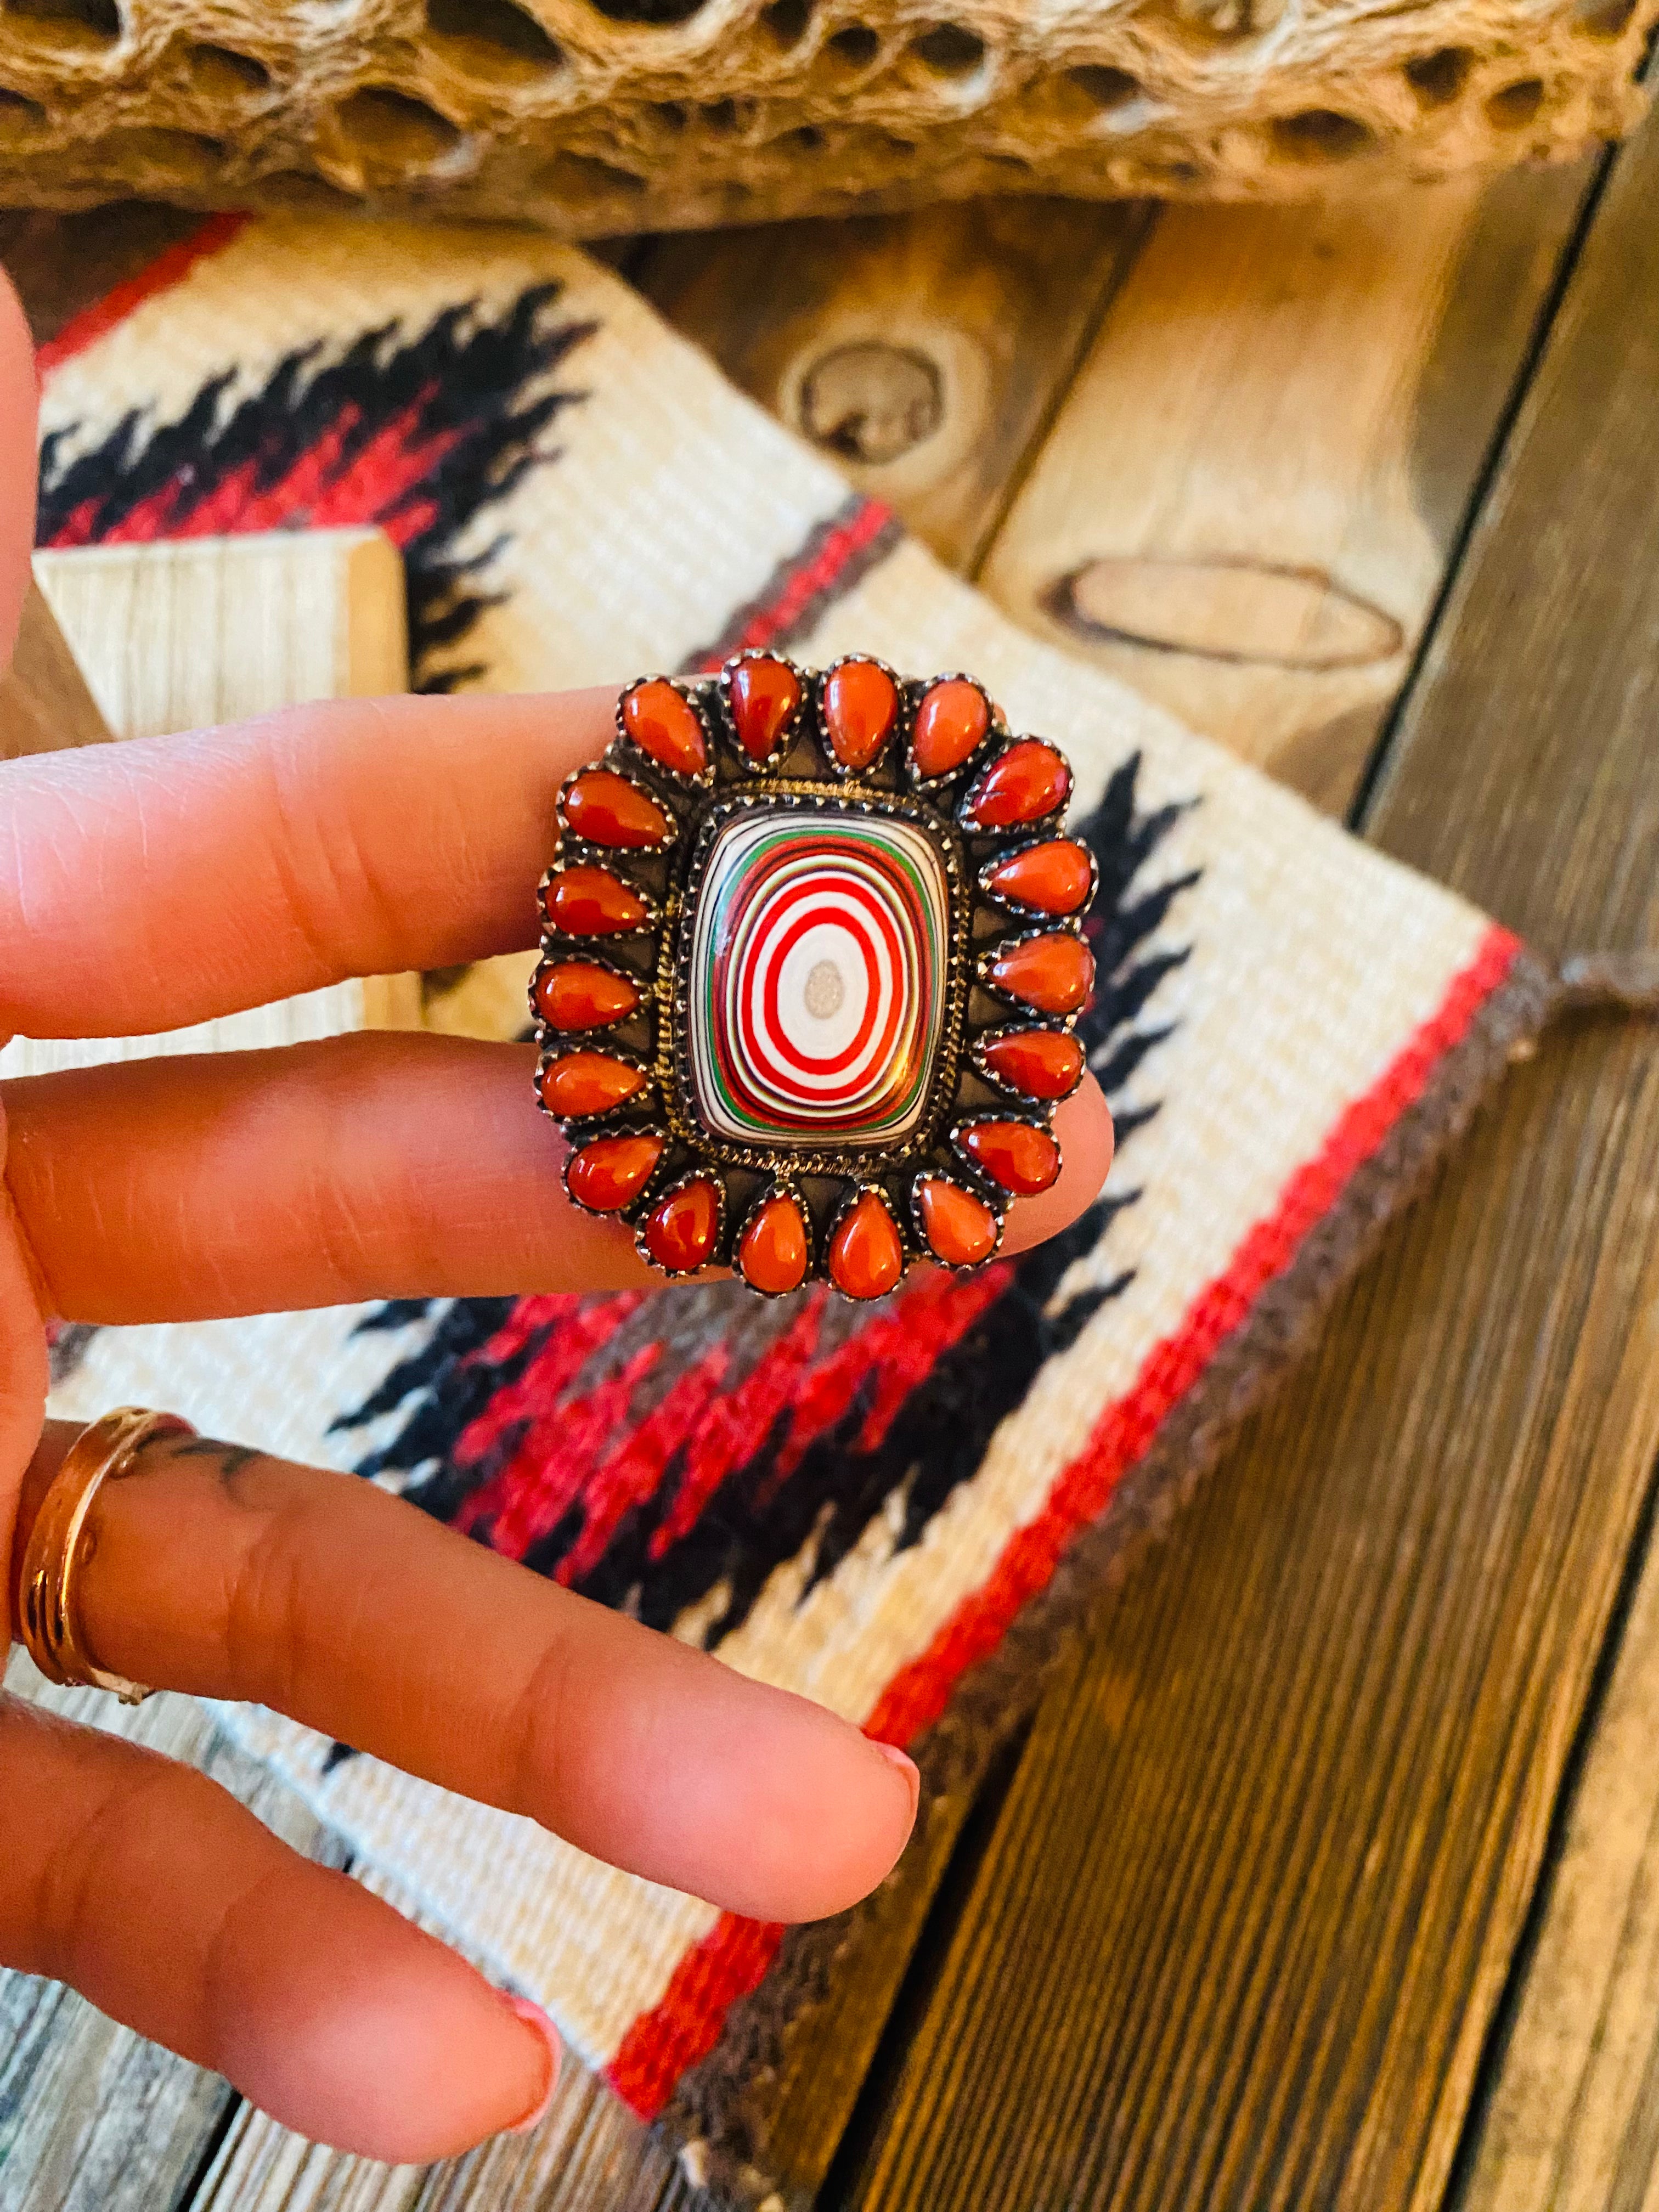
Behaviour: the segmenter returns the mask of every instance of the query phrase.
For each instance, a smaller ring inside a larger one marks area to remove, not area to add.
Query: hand
[[[157,1440],[137,1475],[100,1492],[82,1584],[88,1642],[102,1665],[144,1683],[263,1704],[479,1801],[527,1814],[591,1852],[744,1914],[787,1920],[839,1911],[881,1880],[906,1842],[916,1807],[915,1767],[829,1713],[538,1579],[362,1481],[204,1441]],[[532,1102],[532,1048],[387,1033],[287,1049],[112,1066],[0,1085],[0,1575],[12,1603],[21,1543],[73,1432],[44,1420],[46,1320],[149,1322],[368,1299],[650,1285],[625,1232],[571,1210],[559,1182],[560,1142]],[[558,785],[609,738],[614,693],[540,698],[401,699],[310,706],[239,727],[0,764],[0,1036],[146,1034],[356,975],[452,965],[531,944]],[[392,2160],[430,2160],[537,2115],[550,2094],[557,2055],[550,2028],[356,1884],[287,1850],[229,1795],[185,1767],[0,1697],[0,1961],[71,1983],[111,2014],[230,2078],[248,2097],[307,2136]],[[34,469],[32,366],[17,305],[0,283],[0,654],[9,653],[25,586]],[[1060,1111],[1066,1168],[1055,1188],[1012,1217],[1010,1250],[1051,1235],[1095,1196],[1110,1158],[1110,1120],[1092,1082]]]

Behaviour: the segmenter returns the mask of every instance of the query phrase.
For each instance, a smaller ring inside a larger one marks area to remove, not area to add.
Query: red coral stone
[[[903,1251],[898,1231],[886,1204],[874,1191],[865,1191],[842,1218],[831,1239],[828,1256],[829,1274],[837,1288],[854,1298],[868,1299],[883,1296],[896,1285],[903,1272]]]
[[[971,1124],[963,1131],[961,1143],[973,1159],[998,1183],[1016,1194],[1030,1197],[1048,1188],[1057,1178],[1060,1164],[1060,1149],[1054,1138],[1043,1130],[1013,1121],[985,1121]]]
[[[805,1279],[808,1259],[808,1245],[805,1221],[794,1199],[779,1194],[765,1200],[750,1218],[738,1245],[737,1265],[745,1281],[758,1291],[775,1295],[797,1290]]]
[[[769,757],[800,701],[801,685],[794,672],[784,662],[769,657],[742,660],[730,672],[728,694],[732,721],[739,744],[750,759],[760,763]]]
[[[665,678],[653,678],[635,687],[624,696],[622,707],[623,725],[629,737],[648,756],[668,769],[690,776],[702,774],[708,765],[708,744],[701,722],[689,702]]]
[[[1036,937],[1009,946],[992,961],[988,971],[991,981],[1002,991],[1044,1013],[1068,1014],[1085,1005],[1093,986],[1095,969],[1091,951],[1081,939],[1066,934]]]
[[[1088,897],[1092,879],[1092,863],[1086,848],[1071,840],[1054,840],[1036,844],[1011,856],[993,871],[988,879],[991,889],[1001,896],[1048,915],[1066,915],[1074,913]]]
[[[1053,747],[1035,739],[1023,739],[1012,745],[992,763],[975,787],[967,814],[974,827],[988,830],[1035,821],[1049,814],[1064,803],[1071,789],[1070,771],[1062,756]]]
[[[663,1152],[665,1139],[654,1134],[639,1133],[597,1139],[571,1156],[565,1174],[571,1195],[581,1204],[598,1212],[617,1212],[629,1204],[647,1184]]]
[[[947,1265],[975,1266],[989,1257],[996,1247],[997,1218],[987,1205],[959,1186],[938,1177],[923,1180],[917,1185],[917,1202],[926,1238],[933,1253]]]
[[[617,877],[598,866],[579,863],[553,876],[544,900],[548,918],[557,929],[572,935],[586,936],[617,933],[637,927],[647,919],[647,908],[639,896]]]
[[[957,677],[936,683],[926,691],[917,713],[911,748],[915,770],[924,780],[940,776],[960,766],[981,744],[991,723],[988,702],[976,684]]]
[[[537,977],[532,1005],[540,1018],[550,1027],[562,1030],[576,1030],[605,1026],[625,1018],[640,1005],[641,992],[635,984],[602,967],[588,962],[569,962],[547,968]]]
[[[653,1261],[670,1273],[690,1273],[705,1264],[713,1251],[719,1231],[720,1201],[715,1184],[706,1179],[697,1179],[671,1193],[658,1204],[646,1220],[643,1236],[646,1249]]]
[[[832,750],[842,766],[855,772],[869,765],[879,752],[897,720],[899,703],[896,685],[885,671],[870,661],[850,660],[841,663],[830,673],[823,688],[823,714]]]
[[[562,1119],[575,1119],[605,1112],[634,1097],[646,1086],[647,1079],[642,1073],[622,1061],[600,1054],[578,1051],[550,1062],[541,1075],[539,1087],[543,1102],[553,1114]]]
[[[564,813],[573,832],[598,845],[627,848],[651,848],[663,843],[670,828],[665,813],[647,793],[624,776],[597,768],[583,773],[564,794]]]
[[[991,1039],[982,1046],[981,1057],[994,1079],[1030,1097],[1043,1100],[1058,1099],[1069,1094],[1082,1075],[1085,1054],[1079,1040],[1069,1033],[1031,1030]]]

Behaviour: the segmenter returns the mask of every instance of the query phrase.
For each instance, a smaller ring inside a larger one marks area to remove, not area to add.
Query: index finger
[[[568,774],[603,750],[614,728],[615,688],[550,695],[339,701],[299,707],[247,724],[0,763],[0,1030],[40,1037],[134,1035],[185,1025],[359,975],[453,966],[536,942],[537,886],[554,849],[557,790]]]

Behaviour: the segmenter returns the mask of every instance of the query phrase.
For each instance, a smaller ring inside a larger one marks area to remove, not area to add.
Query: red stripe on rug
[[[774,576],[760,600],[734,617],[734,625],[718,646],[697,655],[696,665],[707,673],[719,668],[726,659],[740,652],[762,648],[785,638],[799,627],[818,600],[828,598],[896,521],[891,509],[873,500],[860,499],[844,520],[815,532],[805,557],[792,558],[780,576]]]
[[[652,2119],[662,2110],[678,2081],[712,2046],[731,2004],[757,1986],[775,1959],[785,1930],[781,1924],[759,1923],[725,1913],[711,1933],[683,1955],[658,2006],[635,2020],[604,2075],[612,2088],[641,2117]]]
[[[1130,1390],[1103,1413],[1081,1454],[1060,1474],[1038,1516],[1011,1538],[989,1579],[968,1598],[922,1655],[890,1680],[864,1726],[878,1740],[908,1744],[940,1716],[963,1671],[994,1650],[1024,1604],[1047,1584],[1071,1540],[1103,1510],[1121,1475],[1146,1451],[1166,1415],[1195,1382],[1224,1340],[1244,1320],[1261,1291],[1286,1267],[1306,1234],[1328,1212],[1352,1176],[1374,1155],[1401,1115],[1420,1097],[1436,1066],[1467,1034],[1480,1006],[1507,976],[1522,946],[1510,933],[1494,925],[1484,936],[1474,961],[1454,979],[1437,1011],[1417,1030],[1375,1085],[1343,1111],[1316,1156],[1292,1174],[1273,1210],[1249,1231],[1225,1271],[1200,1292],[1176,1331],[1153,1348]],[[681,1960],[659,2004],[633,2021],[607,2074],[614,2087],[642,2116],[655,2117],[682,2074],[713,2049],[731,2005],[757,1985],[776,1954],[781,1931],[728,1915]]]
[[[187,238],[161,252],[139,272],[71,318],[57,334],[37,349],[37,365],[43,377],[107,334],[144,301],[179,283],[198,263],[228,245],[251,218],[244,212],[211,216]]]

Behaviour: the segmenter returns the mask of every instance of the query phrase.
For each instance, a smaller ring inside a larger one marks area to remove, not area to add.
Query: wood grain
[[[1625,1627],[1620,1654],[1588,1752],[1534,1949],[1528,1961],[1512,2029],[1473,2148],[1465,2184],[1451,2200],[1461,2212],[1595,2212],[1651,2203],[1659,2165],[1659,1750],[1653,1721],[1659,1711],[1659,1555],[1650,1551]]]
[[[1440,589],[1448,550],[1517,375],[1589,178],[1579,170],[1373,195],[1313,212],[1218,207],[1169,210],[1127,276],[984,566],[984,586],[1018,621],[1105,668],[1335,812],[1345,810]]]
[[[11,664],[0,676],[0,761],[36,755],[65,747],[108,742],[114,734],[92,692],[50,602],[37,581],[31,584],[25,599]]]
[[[971,574],[1113,290],[1144,238],[1151,212],[1142,203],[1106,206],[1037,199],[977,202],[890,217],[784,224],[663,240],[633,276],[674,327],[708,349],[731,379],[842,465],[858,489],[888,503],[946,562]]]
[[[37,553],[35,575],[112,729],[125,738],[207,726],[316,699],[376,696],[404,690],[408,684],[406,613],[401,557],[390,539],[375,529],[263,533]]]
[[[1311,1364],[1231,1452],[1166,1549],[1109,1603],[1085,1655],[1050,1697],[932,1989],[920,1995],[878,2111],[839,2172],[828,2201],[873,2209],[1328,2206],[1407,2212],[1440,2202],[1498,1996],[1540,1869],[1552,1809],[1659,1448],[1659,1052],[1650,1025],[1580,1018],[1554,1032],[1335,1312]],[[1369,825],[1387,849],[1453,882],[1547,947],[1659,944],[1659,781],[1652,775],[1659,588],[1659,497],[1630,455],[1650,447],[1659,373],[1659,245],[1648,215],[1659,179],[1659,143],[1649,138],[1620,158],[1400,732]]]

